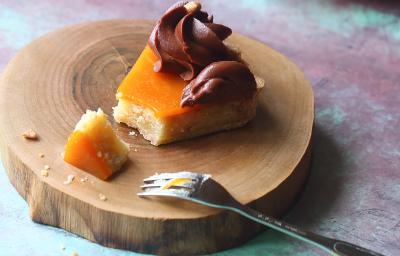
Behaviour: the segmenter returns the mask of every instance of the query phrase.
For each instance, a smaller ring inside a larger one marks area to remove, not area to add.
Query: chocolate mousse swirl
[[[197,104],[203,104],[217,102],[221,102],[252,97],[257,90],[257,84],[254,76],[245,64],[235,61],[219,61],[211,64],[204,68],[199,75],[186,86],[184,90],[181,102],[181,107],[190,106]]]
[[[224,60],[239,60],[238,55],[227,47],[223,42],[232,32],[230,28],[220,24],[213,23],[213,16],[205,12],[201,11],[201,5],[196,2],[181,1],[169,8],[157,23],[148,41],[149,45],[153,51],[159,58],[154,67],[154,72],[166,72],[179,74],[184,80],[189,81],[193,79],[204,67],[213,62]]]

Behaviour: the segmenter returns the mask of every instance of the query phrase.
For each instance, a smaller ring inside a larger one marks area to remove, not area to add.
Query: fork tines
[[[157,180],[169,180],[177,178],[188,178],[193,180],[197,180],[200,176],[201,178],[201,174],[197,173],[189,172],[184,171],[186,172],[167,173],[164,173],[156,174],[147,178],[143,180],[145,184],[146,183],[152,183]]]
[[[167,185],[171,180],[155,180],[154,183],[146,183],[140,187],[144,190],[150,188],[155,188],[168,189],[164,186]],[[193,187],[193,183],[191,182],[186,182],[178,185],[177,184],[169,186],[172,188],[183,188],[192,189]]]
[[[191,193],[195,191],[197,186],[205,179],[207,179],[211,175],[190,172],[184,171],[186,172],[166,173],[156,174],[143,180],[145,184],[141,186],[143,192],[137,194],[140,196],[160,196],[185,197],[189,197]]]
[[[185,193],[191,193],[194,189],[194,185],[198,180],[199,175],[195,173],[187,172],[178,172],[176,173],[166,173],[156,174],[148,178],[144,179],[144,183],[141,187],[144,192],[140,194],[147,193],[166,193],[168,190],[168,193],[180,193],[184,192]]]

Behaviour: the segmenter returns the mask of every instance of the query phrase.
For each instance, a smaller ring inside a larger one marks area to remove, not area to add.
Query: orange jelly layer
[[[196,109],[192,107],[180,107],[180,103],[183,91],[183,88],[189,83],[182,79],[179,75],[166,73],[154,72],[153,67],[158,58],[150,48],[149,46],[146,46],[129,73],[124,79],[118,89],[117,98],[127,100],[133,103],[153,110],[158,117],[164,117],[178,115]]]
[[[112,171],[104,159],[103,159],[97,155],[97,150],[94,144],[88,135],[79,131],[74,131],[69,138],[65,149],[64,158],[65,161],[78,168],[84,170],[97,177],[103,180],[105,180],[112,175]]]

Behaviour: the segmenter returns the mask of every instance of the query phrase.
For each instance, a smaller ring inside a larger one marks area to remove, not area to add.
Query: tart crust
[[[257,92],[250,98],[222,103],[200,108],[187,112],[175,115],[158,117],[152,109],[139,105],[125,99],[119,99],[118,105],[114,109],[113,115],[115,120],[120,123],[124,123],[131,127],[138,129],[139,133],[142,134],[145,139],[150,141],[155,146],[172,142],[191,138],[219,131],[232,129],[240,127],[249,122],[256,115],[257,99],[257,94],[264,86],[264,81],[260,78],[256,78],[257,86]]]

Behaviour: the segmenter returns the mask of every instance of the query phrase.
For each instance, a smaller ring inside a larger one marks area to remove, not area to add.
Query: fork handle
[[[308,243],[316,246],[324,250],[329,253],[333,253],[334,255],[347,256],[383,256],[383,255],[350,243],[325,237],[308,231],[304,231],[292,225],[261,213],[241,204],[235,202],[235,206],[230,209],[234,211],[245,217],[276,230],[284,233],[294,238],[304,241]]]

